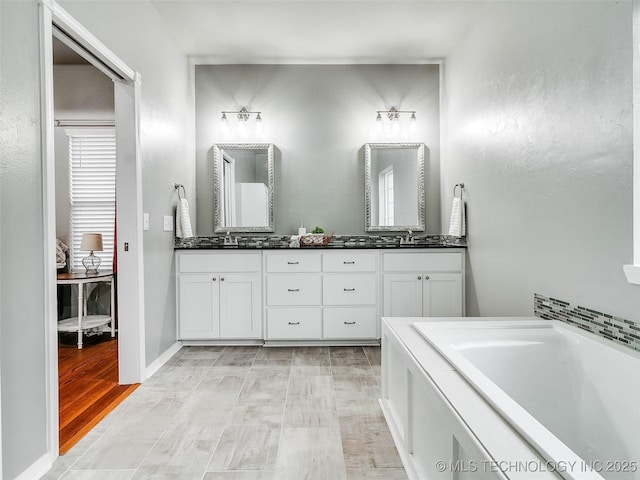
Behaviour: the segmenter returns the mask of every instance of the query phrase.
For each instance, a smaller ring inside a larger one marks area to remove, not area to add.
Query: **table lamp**
[[[96,233],[83,233],[80,249],[82,251],[91,251],[90,255],[82,259],[82,263],[86,270],[86,275],[94,275],[98,273],[98,269],[101,263],[101,259],[94,255],[94,251],[103,251],[103,243],[102,234]]]

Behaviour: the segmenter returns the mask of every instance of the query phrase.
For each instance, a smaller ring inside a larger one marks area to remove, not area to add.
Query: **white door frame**
[[[129,384],[143,382],[145,368],[143,254],[141,166],[140,157],[139,122],[140,75],[128,66],[53,0],[40,0],[40,31],[42,155],[45,277],[44,281],[45,303],[45,342],[47,377],[48,452],[52,460],[58,456],[58,375],[57,299],[55,257],[55,174],[52,37],[54,24],[80,45],[101,63],[99,69],[114,79],[115,114],[116,118],[116,175],[118,284],[118,318],[119,384]]]

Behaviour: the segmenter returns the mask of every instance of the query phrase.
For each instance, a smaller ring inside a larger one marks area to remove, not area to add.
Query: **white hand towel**
[[[190,219],[188,201],[184,198],[182,199],[178,199],[178,202],[176,210],[176,237],[181,238],[186,238],[193,237],[192,229]]]
[[[458,237],[462,237],[466,235],[466,222],[465,207],[464,202],[461,196],[459,197],[454,197],[452,205],[450,224],[449,235]]]

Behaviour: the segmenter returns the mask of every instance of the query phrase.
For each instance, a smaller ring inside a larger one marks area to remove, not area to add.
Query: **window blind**
[[[69,163],[69,197],[70,211],[69,215],[70,265],[72,270],[84,270],[81,260],[90,253],[79,250],[83,233],[101,233],[103,237],[103,252],[93,252],[102,259],[100,270],[111,270],[113,266],[114,233],[115,225],[115,190],[116,154],[115,131],[111,129],[85,129],[80,132],[76,130],[72,132],[68,131]]]

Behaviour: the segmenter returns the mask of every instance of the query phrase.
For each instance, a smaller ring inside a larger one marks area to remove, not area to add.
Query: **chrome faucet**
[[[238,245],[238,241],[237,237],[234,238],[230,233],[228,230],[223,240],[223,245]]]
[[[407,234],[405,237],[401,237],[400,240],[400,244],[403,245],[411,245],[415,243],[415,240],[412,234],[412,230],[408,230]]]

